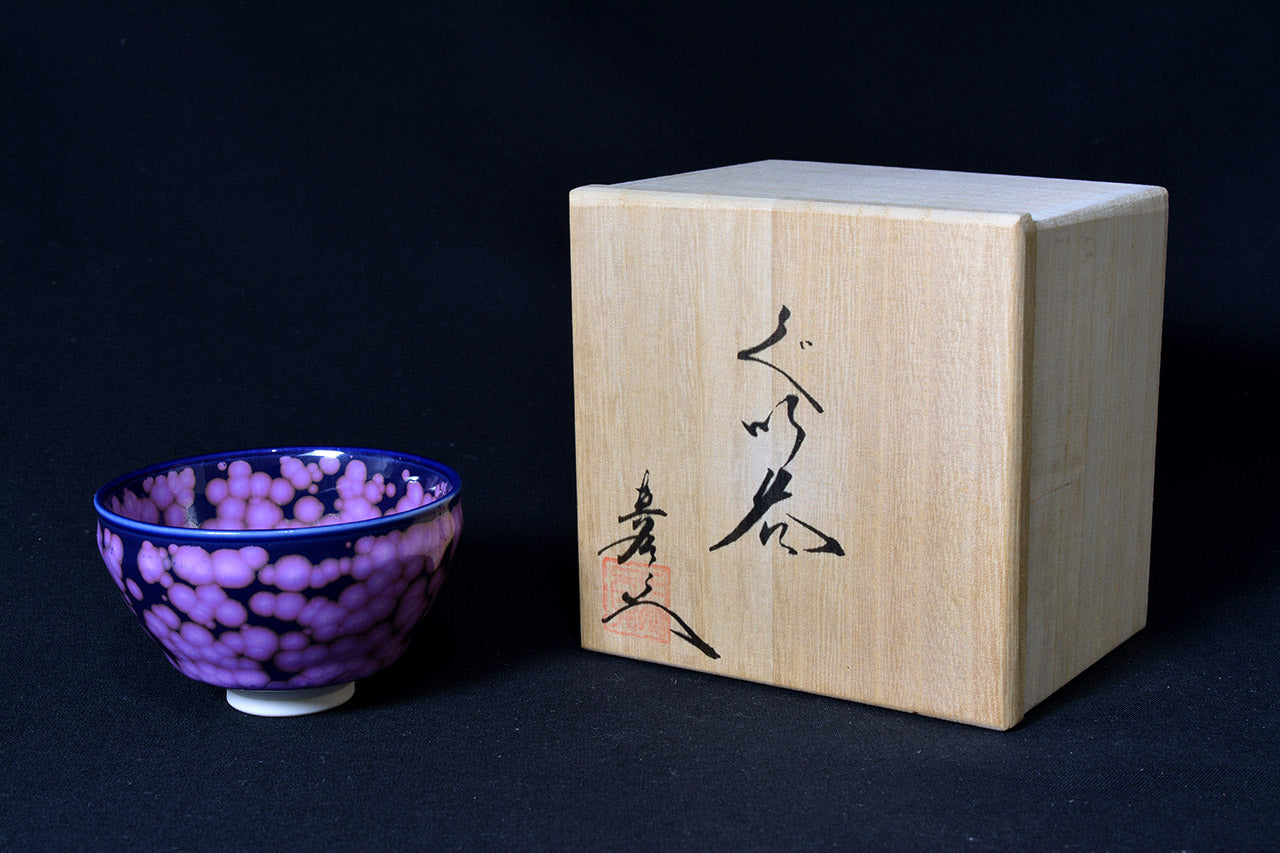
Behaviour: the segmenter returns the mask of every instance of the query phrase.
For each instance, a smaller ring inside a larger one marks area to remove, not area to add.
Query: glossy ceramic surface
[[[462,522],[459,476],[445,465],[411,455],[354,448],[288,448],[196,457],[150,467],[113,480],[95,494],[99,550],[124,600],[177,669],[200,682],[236,690],[285,691],[340,685],[375,673],[397,659],[437,595],[456,547]]]

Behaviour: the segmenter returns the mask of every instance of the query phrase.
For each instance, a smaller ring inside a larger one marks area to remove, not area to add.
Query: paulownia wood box
[[[1003,729],[1145,624],[1168,195],[1158,187],[799,162],[769,161],[573,191],[571,201],[575,405],[582,642],[586,648]]]

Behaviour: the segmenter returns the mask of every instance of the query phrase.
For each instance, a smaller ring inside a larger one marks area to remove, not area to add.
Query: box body
[[[1032,706],[1145,624],[1167,201],[1161,188],[869,167],[769,161],[605,187],[582,187],[571,194],[575,402],[582,641],[588,648],[998,728],[1010,728]]]

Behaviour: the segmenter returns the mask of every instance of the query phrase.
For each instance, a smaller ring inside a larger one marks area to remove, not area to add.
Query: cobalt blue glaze
[[[126,604],[181,672],[202,682],[228,688],[272,690],[310,688],[340,684],[373,674],[396,660],[437,595],[456,548],[462,521],[459,475],[445,465],[410,454],[344,447],[255,450],[193,457],[145,468],[112,480],[95,494],[99,550]]]

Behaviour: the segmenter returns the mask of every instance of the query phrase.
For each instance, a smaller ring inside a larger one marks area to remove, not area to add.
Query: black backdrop
[[[4,452],[0,505],[0,845],[8,848],[815,847],[914,849],[1231,849],[1272,847],[1278,831],[1276,430],[1259,414],[1278,390],[1277,195],[1280,191],[1279,30],[1273,4],[911,5],[6,3],[0,10],[0,428]],[[772,157],[1163,184],[1172,198],[1149,627],[1003,733],[587,653],[577,648],[567,197],[571,188]],[[287,720],[248,718],[171,669],[121,605],[95,552],[90,493],[114,473],[193,452],[315,442],[387,446],[449,461],[462,473],[468,521],[454,575],[410,652],[335,712]]]

